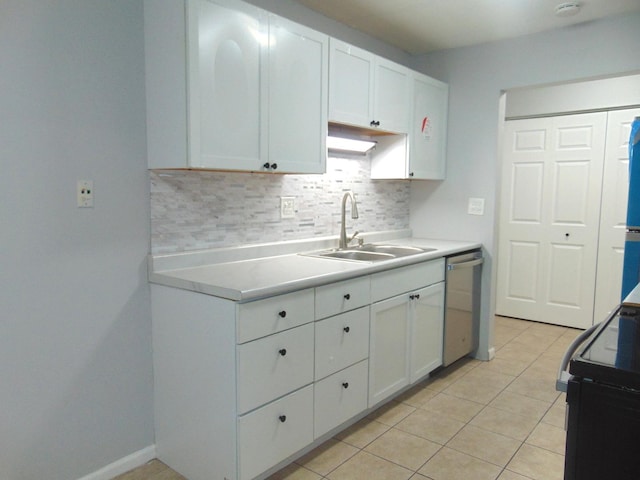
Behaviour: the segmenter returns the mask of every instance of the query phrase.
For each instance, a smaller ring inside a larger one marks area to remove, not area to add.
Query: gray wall
[[[151,329],[145,257],[149,249],[148,177],[146,167],[142,5],[138,0],[1,0],[0,5],[0,337],[0,477],[4,480],[67,480],[79,478],[125,456],[153,444]],[[95,209],[76,208],[76,180],[92,178],[95,183]]]
[[[443,238],[456,238],[481,241],[485,246],[488,256],[483,275],[483,334],[481,341],[485,347],[491,344],[489,315],[493,310],[493,295],[491,288],[495,255],[495,222],[497,217],[498,181],[498,138],[500,118],[499,108],[501,92],[510,88],[573,80],[640,70],[640,13],[586,23],[568,28],[480,46],[446,50],[415,58],[413,67],[450,84],[450,94],[447,163],[447,179],[442,182],[412,182],[411,223],[415,235]],[[468,197],[481,197],[486,199],[485,216],[471,216],[466,213]]]

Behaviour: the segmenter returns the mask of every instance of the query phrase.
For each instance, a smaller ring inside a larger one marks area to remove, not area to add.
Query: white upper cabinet
[[[374,54],[332,38],[330,42],[330,74],[329,121],[368,127],[373,120],[373,90],[374,68]]]
[[[409,116],[409,78],[410,70],[366,51],[335,39],[330,40],[330,75],[329,121],[361,127],[378,129],[390,132],[407,133]]]
[[[402,66],[377,56],[375,68],[374,109],[375,127],[391,132],[408,133],[409,113],[410,70]]]
[[[186,0],[186,4],[172,0],[145,0],[145,28],[147,84],[149,168],[191,168],[292,173],[323,173],[325,169],[327,120],[328,36],[268,13],[261,9],[238,0]]]
[[[412,122],[409,132],[409,150],[407,174],[409,178],[418,179],[445,179],[448,108],[448,85],[425,75],[413,72],[412,77]]]
[[[196,168],[216,168],[238,170],[256,170],[265,156],[261,134],[263,103],[266,95],[263,70],[268,34],[267,18],[261,10],[238,2],[231,8],[203,0],[188,3],[188,146],[189,166]]]
[[[323,173],[325,169],[326,157],[328,74],[328,53],[329,43],[328,36],[271,14],[269,25],[269,36],[270,40],[268,76],[269,93],[268,114],[268,135],[269,153],[268,157],[271,168],[276,165],[278,171],[302,173]]]
[[[445,178],[448,101],[448,85],[417,72],[411,72],[410,96],[411,114],[411,123],[408,129],[408,147],[405,151],[405,139],[397,136],[379,137],[376,151],[372,154],[371,177],[375,179],[431,179],[440,180]]]

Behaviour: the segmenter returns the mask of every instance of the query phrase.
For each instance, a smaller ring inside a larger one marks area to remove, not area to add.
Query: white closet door
[[[503,152],[502,187],[499,240],[496,314],[587,329],[593,322],[593,313],[605,134],[607,114],[603,112],[506,122]]]
[[[631,123],[635,116],[640,116],[640,109],[627,109],[608,112],[604,171],[602,187],[602,202],[596,285],[595,294],[594,322],[601,321],[620,302],[625,235],[628,188],[629,179],[628,172],[629,165],[628,150]]]

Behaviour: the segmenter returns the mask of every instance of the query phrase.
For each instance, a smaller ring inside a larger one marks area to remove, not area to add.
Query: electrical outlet
[[[473,215],[484,215],[484,206],[485,198],[468,198],[468,214]]]
[[[295,218],[295,197],[281,197],[280,207],[281,219],[291,218]]]
[[[89,180],[78,180],[77,185],[77,206],[80,208],[94,208],[94,198],[93,181]]]

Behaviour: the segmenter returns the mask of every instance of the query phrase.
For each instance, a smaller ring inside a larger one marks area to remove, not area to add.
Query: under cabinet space
[[[238,420],[238,448],[239,480],[250,480],[270,468],[313,441],[313,405],[314,399],[313,386],[308,386],[241,417]]]
[[[352,366],[336,373],[315,384],[314,389],[314,437],[318,438],[367,408],[368,366],[368,361],[364,360]]]
[[[312,382],[314,369],[314,328],[312,324],[308,324],[238,346],[237,351],[237,403],[238,413],[242,414],[248,411]]]
[[[315,318],[320,319],[361,307],[370,303],[370,276],[366,276],[334,283],[316,288],[315,313]]]
[[[369,307],[364,307],[359,309],[316,322],[315,327],[315,380],[321,379],[333,373],[368,357],[369,349]]]
[[[237,305],[237,343],[241,344],[251,340],[269,335],[295,327],[310,322],[314,320],[314,289],[309,289]]]

